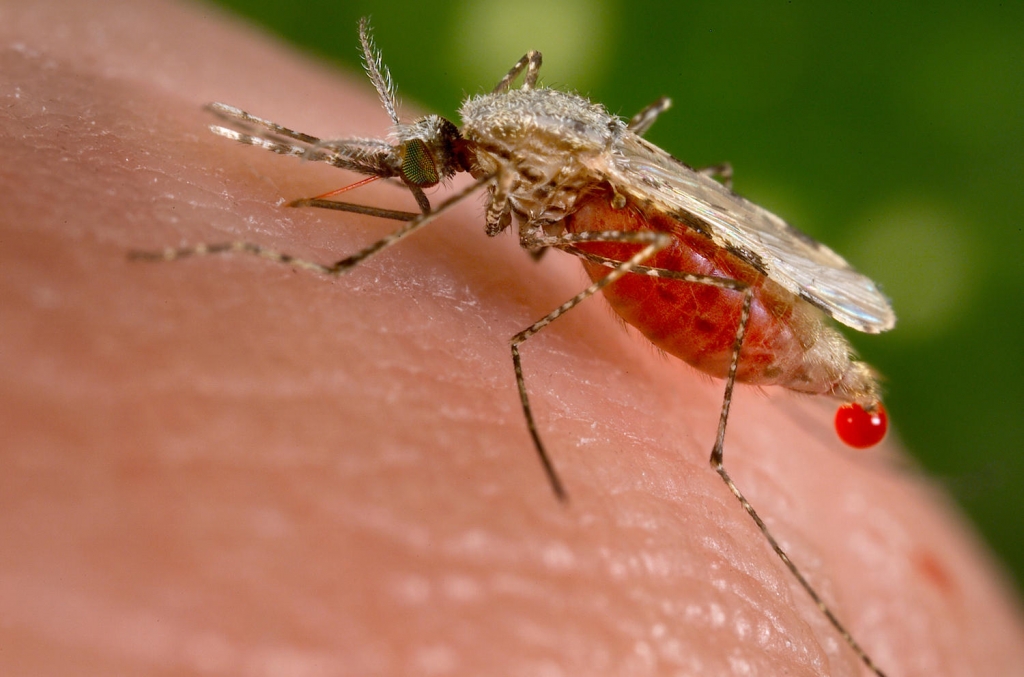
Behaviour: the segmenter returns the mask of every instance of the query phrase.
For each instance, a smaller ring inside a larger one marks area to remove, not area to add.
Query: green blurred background
[[[1024,349],[1020,339],[1024,309],[1024,189],[1024,2],[834,3],[785,2],[679,3],[609,0],[518,0],[514,2],[321,0],[220,0],[224,4],[306,50],[350,69],[358,68],[356,26],[359,16],[372,14],[376,40],[404,98],[453,118],[464,95],[486,91],[530,48],[544,52],[543,83],[579,91],[626,118],[662,94],[672,96],[676,106],[656,124],[647,137],[693,166],[732,162],[737,190],[835,248],[881,285],[892,298],[900,320],[895,330],[883,336],[851,336],[866,359],[887,376],[887,403],[898,434],[927,471],[953,494],[1015,574],[1018,586],[1024,581],[1024,541],[1019,534],[1024,508]],[[331,136],[345,130],[303,130]]]

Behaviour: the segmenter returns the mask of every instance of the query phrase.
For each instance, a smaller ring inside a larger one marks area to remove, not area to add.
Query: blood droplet
[[[881,404],[877,403],[872,411],[867,410],[859,404],[851,403],[840,406],[837,411],[835,419],[835,426],[837,434],[842,441],[852,447],[860,449],[866,448],[876,445],[885,437],[888,426],[887,416],[885,410]]]

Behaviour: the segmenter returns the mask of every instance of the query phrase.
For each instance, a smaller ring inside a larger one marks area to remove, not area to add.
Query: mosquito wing
[[[839,255],[766,210],[735,194],[716,180],[693,170],[632,132],[624,132],[616,142],[606,171],[616,189],[643,203],[652,203],[684,223],[704,233],[715,243],[748,263],[785,289],[823,310],[838,322],[862,332],[875,334],[891,329],[895,324],[895,315],[889,302],[872,280],[858,273]]]

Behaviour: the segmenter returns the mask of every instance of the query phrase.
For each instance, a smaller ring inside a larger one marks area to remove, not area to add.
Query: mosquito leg
[[[634,115],[627,125],[627,129],[642,137],[650,128],[659,116],[670,108],[672,104],[671,99],[663,96]]]
[[[618,263],[604,279],[595,282],[536,322],[512,337],[510,341],[513,365],[522,408],[530,435],[556,498],[563,502],[568,501],[568,495],[541,440],[529,400],[522,367],[519,346],[552,322],[591,296],[623,276],[670,244],[671,236],[653,231],[635,231],[631,232],[613,231],[589,231],[580,233],[568,233],[553,237],[523,237],[522,246],[527,249],[544,247],[571,248],[574,244],[584,242],[626,242],[646,245],[629,259]]]
[[[431,209],[429,202],[422,190],[418,186],[402,183],[402,187],[407,187],[416,199],[421,212],[417,213],[373,207],[327,199],[323,196],[297,199],[287,204],[288,207],[311,207],[356,213],[399,221],[412,221],[422,214],[430,213]],[[338,191],[333,191],[325,195],[347,191],[350,186]]]
[[[651,267],[637,264],[630,269],[630,273],[708,285],[731,290],[742,291],[746,289],[748,285],[740,281],[728,278],[688,273],[670,269]],[[623,263],[617,259],[606,257],[582,250],[574,246],[561,246],[557,248],[581,258],[614,269]]]
[[[130,260],[169,261],[190,257],[229,253],[253,255],[286,265],[290,265],[327,275],[339,275],[424,227],[494,178],[483,177],[447,199],[431,212],[416,216],[394,232],[350,256],[328,265],[296,257],[256,244],[245,242],[202,244],[190,247],[172,248],[156,251],[133,251],[128,254]],[[387,209],[370,215],[386,217]]]
[[[380,208],[319,198],[304,198],[288,203],[288,207],[313,207],[355,213],[398,221],[412,221],[419,217],[422,213],[417,213]]]
[[[278,263],[293,266],[326,275],[333,275],[339,273],[333,267],[280,252],[254,243],[236,241],[228,242],[195,245],[190,247],[168,248],[157,251],[130,251],[128,255],[129,260],[152,261],[173,261],[190,257],[198,257],[221,254],[244,254],[256,256]]]
[[[513,189],[515,176],[509,171],[498,175],[497,179],[492,188],[489,203],[485,212],[485,232],[490,238],[499,234],[511,224],[511,209],[508,198]]]
[[[508,91],[512,83],[524,69],[527,71],[524,80],[523,89],[533,89],[537,80],[542,61],[542,56],[539,51],[533,50],[522,57],[510,70],[495,87],[491,93],[500,93]]]
[[[526,90],[533,89],[539,76],[539,69],[542,63],[542,54],[538,51],[533,50],[527,54],[528,59],[527,70],[524,79],[524,83],[522,88]]]
[[[724,442],[727,422],[732,400],[741,349],[750,315],[750,310],[753,297],[752,292],[748,289],[745,294],[728,374],[726,380],[726,386],[715,443],[710,458],[710,465],[720,476],[726,485],[752,519],[775,553],[829,621],[864,664],[868,668],[878,677],[885,677],[884,673],[880,670],[837,617],[826,603],[784,551],[755,510],[736,485],[724,467]]]
[[[727,188],[732,190],[733,182],[733,169],[730,163],[724,162],[718,164],[698,169],[699,173],[719,181]]]
[[[406,183],[406,185],[416,200],[418,205],[423,213],[426,214],[432,210],[428,199],[422,189],[418,186],[412,184]]]
[[[440,215],[449,210],[483,186],[493,180],[493,176],[484,176],[444,201],[434,210],[419,216],[394,232],[360,251],[334,264],[333,268],[335,268],[340,272],[344,272],[385,249],[393,245],[431,222]]]

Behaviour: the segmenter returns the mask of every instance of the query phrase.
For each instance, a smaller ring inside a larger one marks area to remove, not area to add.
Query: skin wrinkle
[[[354,179],[351,174],[233,144],[208,133],[202,105],[217,99],[320,137],[384,135],[389,121],[365,79],[332,74],[203,10],[162,2],[85,4],[52,0],[6,9],[1,44],[25,46],[0,52],[1,148],[7,169],[0,196],[0,430],[0,672],[7,674],[124,674],[298,672],[350,675],[421,674],[423,665],[448,666],[453,674],[529,674],[551,666],[567,674],[732,674],[740,665],[757,674],[860,675],[861,667],[787,573],[707,463],[723,385],[659,355],[594,299],[573,310],[524,346],[523,361],[539,426],[572,499],[564,509],[551,497],[520,416],[506,340],[580,290],[580,263],[554,251],[537,264],[509,238],[486,239],[480,200],[470,199],[442,221],[337,280],[241,256],[147,265],[125,261],[128,249],[243,239],[329,263],[390,232],[392,224],[355,215],[283,208],[283,201],[318,194]],[[832,403],[740,387],[726,442],[725,464],[794,558],[876,660],[891,675],[1011,674],[1024,660],[1020,611],[1000,574],[932,486],[898,467],[895,445],[855,458],[832,438]],[[414,211],[415,201],[392,185],[360,188],[358,202]],[[409,293],[422,278],[447,285],[451,295]],[[355,25],[338,31],[355,41]]]

